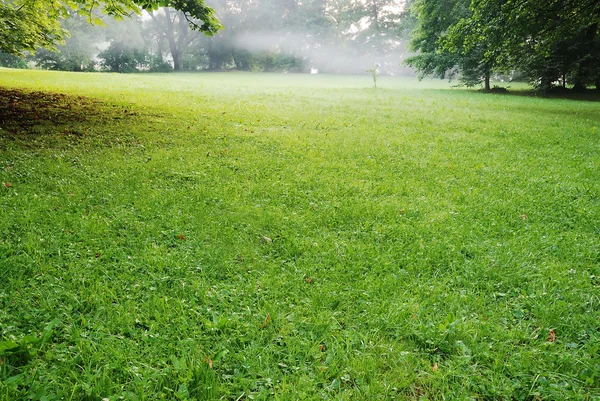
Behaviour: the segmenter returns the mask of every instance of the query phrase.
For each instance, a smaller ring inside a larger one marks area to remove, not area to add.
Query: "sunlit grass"
[[[480,93],[451,87],[454,83],[381,77],[375,90],[370,77],[252,74],[112,75],[0,70],[0,86],[70,94],[56,101],[71,118],[59,120],[60,107],[21,111],[22,116],[38,116],[35,121],[0,134],[0,399],[146,400],[167,399],[360,399],[593,399],[600,396],[600,196],[600,108],[597,102]]]

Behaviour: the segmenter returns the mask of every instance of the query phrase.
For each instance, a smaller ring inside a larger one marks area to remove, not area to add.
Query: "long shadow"
[[[544,99],[561,100],[585,101],[590,102],[600,102],[600,91],[589,89],[585,91],[575,91],[567,89],[547,92],[537,91],[532,89],[526,90],[511,90],[509,89],[504,91],[496,91],[492,90],[485,93],[494,94],[498,94],[522,97],[530,97]]]
[[[0,138],[4,141],[18,142],[23,145],[48,141],[54,143],[58,140],[62,142],[77,143],[88,138],[91,132],[100,132],[107,123],[137,115],[131,108],[103,102],[89,97],[68,95],[60,93],[12,89],[0,87]]]
[[[556,100],[560,100],[595,103],[600,102],[600,91],[592,90],[588,90],[584,92],[578,92],[570,90],[559,91],[552,93],[548,93],[532,90],[509,90],[500,91],[487,91],[480,90],[479,92],[487,96],[493,96],[522,97],[542,99],[551,102]],[[563,108],[560,106],[565,106],[565,103],[547,103],[542,106],[535,106],[529,105],[522,110],[524,114],[531,113],[548,115],[554,117],[561,116],[583,120],[588,120],[595,121],[600,123],[600,111],[589,107],[583,107],[575,112],[572,106]]]

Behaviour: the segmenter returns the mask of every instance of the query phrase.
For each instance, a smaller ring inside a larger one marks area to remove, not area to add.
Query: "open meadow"
[[[452,87],[453,83],[381,76],[374,90],[370,76],[287,75],[236,73],[133,75],[69,73],[0,69],[0,400],[429,400],[600,400],[600,99],[551,99],[525,94],[489,94]]]

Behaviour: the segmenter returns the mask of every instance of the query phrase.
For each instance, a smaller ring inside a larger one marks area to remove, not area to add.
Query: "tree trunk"
[[[596,91],[600,91],[600,78],[599,78],[595,81],[595,85]]]
[[[171,51],[173,59],[174,69],[174,71],[182,71],[183,69],[183,60],[181,54],[181,53],[178,48],[177,50],[173,51],[174,50]]]
[[[586,88],[586,85],[580,81],[576,81],[578,82],[575,82],[573,89],[574,92],[585,92]]]
[[[181,71],[183,68],[183,64],[181,54],[181,49],[179,49],[178,44],[175,38],[174,25],[174,21],[171,16],[170,8],[165,8],[166,22],[166,37],[169,44],[170,51],[173,59],[173,67],[175,71]]]
[[[188,37],[189,27],[184,15],[182,12],[178,12],[179,18],[179,34],[177,46],[178,52],[178,67],[174,69],[177,71],[183,71],[183,59],[184,53],[187,48],[188,42]]]
[[[485,73],[484,82],[484,89],[485,91],[489,91],[491,90],[490,81],[490,73],[488,72]]]

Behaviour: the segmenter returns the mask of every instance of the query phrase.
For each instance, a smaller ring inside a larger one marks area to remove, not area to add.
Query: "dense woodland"
[[[496,76],[527,80],[535,87],[544,90],[584,90],[589,87],[600,88],[600,2],[588,0],[250,0],[212,0],[205,3],[219,22],[211,21],[210,29],[199,28],[178,8],[155,8],[118,22],[107,16],[101,17],[106,27],[92,26],[89,13],[71,12],[62,20],[60,28],[71,33],[62,44],[19,53],[5,45],[0,64],[14,67],[32,65],[49,69],[77,71],[101,70],[114,72],[225,71],[307,72],[316,70],[329,73],[363,73],[376,67],[379,73],[406,74],[417,72],[422,76],[459,79],[466,86],[484,85],[485,89],[492,90],[490,81]]]

